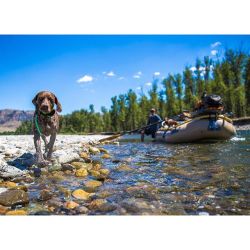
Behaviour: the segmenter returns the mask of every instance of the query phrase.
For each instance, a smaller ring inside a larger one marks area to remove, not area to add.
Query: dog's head
[[[57,111],[60,112],[62,111],[62,107],[56,96],[52,93],[48,91],[41,91],[36,95],[32,101],[32,102],[36,107],[38,110],[44,113],[51,113],[53,110],[55,103],[57,106]]]

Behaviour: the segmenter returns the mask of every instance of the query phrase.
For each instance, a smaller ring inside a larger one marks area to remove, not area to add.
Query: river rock
[[[88,173],[87,169],[83,168],[79,168],[81,169],[76,170],[75,175],[77,177],[85,177],[89,174]]]
[[[55,197],[47,201],[47,205],[50,207],[58,208],[63,206],[63,204],[61,200],[59,199],[61,198],[55,198]]]
[[[145,201],[141,199],[138,199],[131,198],[123,200],[121,204],[123,208],[125,208],[128,213],[135,214],[152,213],[153,213],[154,209],[154,206],[150,204],[150,202]]]
[[[92,210],[94,210],[102,212],[110,212],[116,209],[116,206],[108,202],[106,201],[108,200],[102,199],[95,199],[97,200],[93,200],[89,205],[89,209]]]
[[[102,174],[98,171],[94,170],[89,170],[89,172],[91,175],[92,176],[96,178],[98,180],[103,181],[108,177],[106,175]]]
[[[102,185],[102,182],[94,180],[90,180],[90,181],[85,182],[85,186],[84,189],[89,192],[93,192],[99,187]]]
[[[55,157],[60,164],[68,163],[70,162],[79,160],[80,158],[79,154],[75,152],[72,150],[58,150],[53,153],[53,157]]]
[[[64,204],[67,209],[74,209],[80,206],[79,205],[79,204],[73,201],[68,201]]]
[[[110,171],[107,169],[103,169],[105,168],[99,170],[100,174],[104,175],[105,176],[109,175]]]
[[[9,211],[5,214],[8,215],[27,215],[27,211],[23,210],[12,210],[10,211]]]
[[[5,206],[24,205],[28,203],[29,203],[29,199],[28,195],[25,191],[21,190],[8,190],[0,194],[0,204],[4,206]]]
[[[94,147],[89,147],[89,152],[92,154],[96,154],[100,153],[100,150],[98,148]]]
[[[74,167],[76,168],[74,169],[82,169],[82,168],[86,169],[90,169],[91,168],[91,164],[83,162],[73,162],[70,164]]]
[[[62,171],[69,171],[73,172],[75,169],[75,168],[72,164],[66,163],[64,164],[62,164]]]
[[[125,164],[122,164],[115,169],[117,171],[126,171],[126,172],[134,170],[132,168]]]
[[[39,199],[41,201],[46,201],[52,198],[53,194],[48,190],[44,189],[40,192]]]
[[[89,156],[86,152],[82,152],[81,151],[80,156],[86,163],[91,163],[91,160]]]
[[[89,210],[87,210],[89,209],[84,206],[80,206],[76,208],[77,212],[77,213],[82,214],[87,214]]]
[[[107,150],[103,148],[99,148],[100,152],[102,153],[109,154],[108,150]]]
[[[13,166],[8,165],[6,162],[2,161],[0,161],[0,177],[5,178],[12,178],[24,175],[26,173],[21,170]]]
[[[17,186],[18,185],[14,182],[8,181],[1,183],[0,184],[1,187],[12,188]]]
[[[60,163],[53,163],[53,164],[48,166],[48,170],[49,172],[58,171],[62,170],[62,167]]]
[[[73,197],[80,200],[87,200],[89,199],[91,194],[81,189],[76,189],[78,190],[75,190],[72,194]]]
[[[108,154],[103,154],[102,157],[104,159],[110,159],[112,157]]]
[[[2,215],[6,214],[6,213],[8,210],[8,208],[1,205],[0,206],[0,215]]]

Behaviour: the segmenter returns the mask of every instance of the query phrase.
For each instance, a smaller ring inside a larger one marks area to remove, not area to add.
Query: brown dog
[[[56,135],[59,129],[59,116],[57,112],[61,112],[62,108],[60,103],[57,98],[54,94],[48,91],[41,91],[36,95],[32,101],[36,108],[33,119],[33,123],[34,143],[36,151],[36,158],[38,166],[42,167],[48,165],[52,155],[54,143],[55,143]],[[41,136],[44,141],[45,145],[45,154],[43,155],[41,147]],[[45,136],[50,136],[50,141],[48,142]],[[55,103],[57,105],[57,109],[55,111],[54,107]]]

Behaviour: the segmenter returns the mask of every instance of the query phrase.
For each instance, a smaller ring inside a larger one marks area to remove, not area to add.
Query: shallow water
[[[127,215],[125,214],[168,215],[231,215],[250,214],[250,197],[249,193],[250,183],[250,131],[242,131],[234,138],[228,141],[208,143],[199,143],[170,145],[150,142],[142,143],[138,141],[128,142],[121,142],[119,146],[115,145],[104,145],[103,148],[107,149],[111,155],[111,159],[101,159],[101,154],[94,156],[95,160],[102,161],[102,166],[110,170],[109,178],[104,181],[102,186],[97,189],[91,198],[93,200],[97,198],[105,198],[108,205],[101,209],[89,209],[88,214]],[[70,194],[76,189],[81,188],[85,182],[93,177],[78,178],[73,175],[63,175],[47,176],[38,178],[30,186],[28,191],[31,201],[27,209],[30,214],[42,214],[47,208],[47,203],[38,201],[39,192],[43,189],[48,189],[62,202],[74,200]],[[51,214],[79,214],[77,211],[57,208]],[[80,205],[88,206],[91,201],[84,201]]]

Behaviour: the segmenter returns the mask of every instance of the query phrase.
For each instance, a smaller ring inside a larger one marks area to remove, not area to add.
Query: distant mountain
[[[31,111],[27,111],[8,109],[2,109],[4,110],[0,110],[0,132],[11,131],[15,131],[17,127],[19,127],[23,121],[27,121],[32,120],[33,114],[35,112]]]

